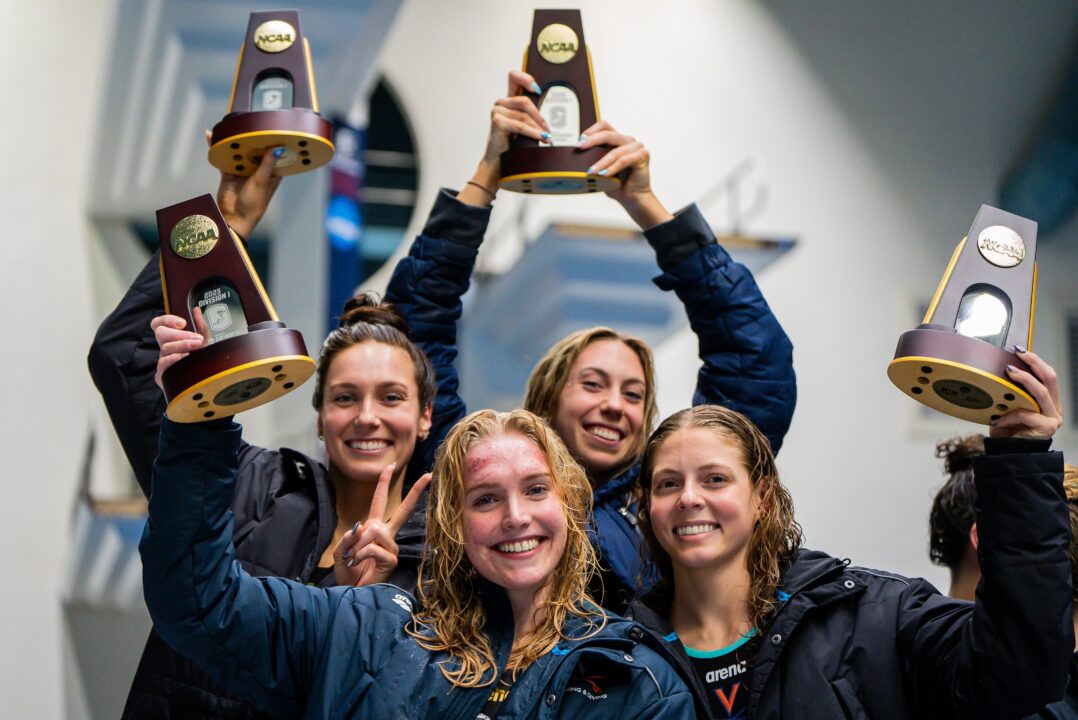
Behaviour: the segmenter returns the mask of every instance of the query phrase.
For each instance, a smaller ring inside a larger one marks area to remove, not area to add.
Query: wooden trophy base
[[[223,172],[249,177],[256,171],[266,150],[271,148],[284,147],[284,153],[276,162],[273,172],[274,176],[294,175],[316,169],[328,163],[334,155],[331,123],[315,112],[304,108],[293,108],[285,110],[269,110],[233,113],[227,116],[214,126],[208,156],[209,162]]]
[[[554,147],[538,147],[511,148],[501,155],[501,176],[498,187],[508,190],[528,194],[583,194],[616,190],[622,183],[621,178],[590,175],[586,171],[608,153],[611,147],[599,146],[582,150],[568,146]]]
[[[1006,368],[1008,364],[1027,369],[1017,355],[981,340],[960,335],[947,326],[928,324],[900,335],[894,359],[888,366],[888,376],[897,387],[915,400],[948,415],[987,426],[1003,414],[1014,409],[1040,410],[1038,403],[1021,387],[1007,379]]]
[[[272,327],[252,330],[245,334],[217,342],[190,354],[166,370],[161,377],[168,403],[166,413],[171,420],[182,423],[192,423],[227,417],[254,408],[283,396],[306,381],[315,371],[315,363],[307,354],[301,334],[296,330],[283,327],[283,323],[274,322]]]

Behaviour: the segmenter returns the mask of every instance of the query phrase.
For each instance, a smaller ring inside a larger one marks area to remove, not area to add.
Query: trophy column
[[[614,190],[621,184],[621,178],[588,175],[587,170],[611,149],[605,145],[582,150],[576,148],[581,132],[600,120],[590,53],[585,44],[580,12],[576,10],[535,10],[531,41],[525,56],[524,70],[533,76],[543,91],[538,101],[539,110],[551,127],[550,147],[526,137],[513,138],[507,151],[502,154],[499,187],[527,194],[581,194]]]
[[[190,329],[197,329],[195,309],[202,315],[210,343],[170,366],[162,375],[168,417],[177,422],[198,422],[234,415],[278,398],[304,383],[315,371],[314,361],[309,357],[301,334],[280,321],[245,251],[227,225],[211,195],[207,194],[157,211],[161,249],[161,274],[166,313],[184,317]]]
[[[967,237],[956,248],[922,324],[901,336],[887,374],[898,388],[916,400],[943,413],[980,424],[988,424],[1012,409],[1040,410],[1036,401],[1022,388],[1007,378],[1006,365],[1029,369],[1012,349],[1016,343],[1031,348],[1036,289],[1036,222],[982,204]]]
[[[296,174],[315,169],[329,162],[334,152],[331,124],[318,113],[318,104],[309,46],[300,29],[298,11],[251,12],[246,36],[240,52],[228,113],[212,130],[208,160],[222,172],[245,176],[253,174],[267,149],[281,147],[285,152],[276,161],[273,173],[277,176]]]

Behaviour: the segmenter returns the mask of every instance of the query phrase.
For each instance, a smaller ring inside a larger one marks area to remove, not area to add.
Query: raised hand
[[[1047,439],[1052,437],[1062,424],[1062,407],[1060,399],[1059,385],[1056,371],[1035,353],[1016,346],[1016,350],[1031,370],[1028,372],[1009,365],[1007,372],[1011,380],[1020,385],[1034,398],[1040,407],[1040,413],[1029,410],[1019,409],[1011,410],[993,422],[989,433],[991,437],[1014,437],[1040,439]]]
[[[652,191],[650,183],[650,154],[646,147],[632,136],[620,133],[606,120],[601,120],[586,130],[578,147],[582,150],[601,145],[613,146],[611,150],[593,165],[588,172],[595,175],[614,176],[627,170],[628,174],[617,189],[607,192],[607,195],[619,202],[642,229],[650,228],[673,217],[658,200]]]
[[[196,332],[185,330],[187,323],[185,319],[174,315],[165,315],[156,317],[150,322],[160,349],[160,353],[155,376],[155,383],[163,389],[162,374],[169,367],[192,352],[209,343],[210,333],[200,309],[196,307],[193,311]]]
[[[496,100],[491,111],[491,119],[487,142],[483,156],[470,182],[477,185],[467,184],[457,197],[463,202],[474,205],[489,205],[497,191],[500,174],[500,155],[508,149],[512,135],[522,135],[545,143],[550,138],[549,125],[540,113],[534,101],[540,92],[540,88],[532,76],[522,71],[513,70],[508,73],[508,96]]]
[[[216,200],[226,221],[233,230],[244,238],[248,238],[266,211],[281,181],[281,177],[273,177],[272,172],[277,159],[283,152],[283,148],[269,148],[264,153],[258,168],[252,175],[248,177],[222,172]],[[207,131],[207,142],[211,134]]]
[[[333,553],[335,582],[339,585],[359,586],[387,582],[398,562],[398,547],[394,538],[404,524],[414,511],[431,478],[431,473],[424,474],[414,485],[388,520],[383,519],[387,502],[389,486],[396,468],[395,464],[390,464],[380,474],[366,521],[357,523],[338,543]]]

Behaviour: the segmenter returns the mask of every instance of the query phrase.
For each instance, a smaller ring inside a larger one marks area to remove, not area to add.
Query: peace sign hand
[[[421,497],[431,480],[431,474],[427,473],[418,480],[388,520],[383,520],[390,485],[396,465],[391,463],[381,473],[372,500],[367,520],[356,524],[338,543],[333,553],[335,582],[339,585],[358,586],[386,582],[398,564],[398,547],[394,538],[406,521],[413,513]]]

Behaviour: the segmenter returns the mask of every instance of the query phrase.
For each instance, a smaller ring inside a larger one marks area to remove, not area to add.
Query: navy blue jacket
[[[146,602],[156,627],[166,640],[236,692],[275,716],[318,718],[427,718],[475,720],[491,688],[453,689],[438,666],[449,657],[424,650],[404,630],[412,618],[413,599],[409,593],[391,585],[322,589],[276,578],[253,578],[235,560],[230,506],[239,467],[240,427],[225,420],[191,426],[163,421],[159,457],[155,465],[147,526],[141,544]],[[569,637],[520,674],[498,720],[554,718],[691,718],[693,700],[676,673],[649,643],[649,635],[637,624],[612,616],[598,634],[582,638],[585,623],[575,619],[562,630]],[[504,592],[487,583],[480,591],[488,614],[488,632],[499,670],[505,667],[512,641],[513,625]],[[586,661],[587,678],[574,677],[575,668]]]
[[[977,494],[978,551],[983,574],[975,604],[945,597],[926,581],[858,567],[816,551],[802,550],[783,574],[779,605],[763,633],[757,654],[749,661],[751,697],[747,716],[758,719],[829,720],[836,718],[910,719],[1020,718],[1064,694],[1074,646],[1070,580],[1068,512],[1062,486],[1062,455],[1048,450],[1047,441],[987,439],[986,454],[974,459]],[[669,607],[654,595],[648,602],[634,602],[629,615],[669,644],[677,667],[696,697],[699,717],[710,717],[705,690],[666,619]]]
[[[701,367],[692,404],[719,404],[745,414],[762,430],[777,453],[790,424],[796,400],[796,381],[792,361],[792,344],[769,308],[749,270],[727,255],[694,205],[677,213],[674,219],[645,231],[645,237],[655,250],[662,274],[654,280],[661,289],[675,292],[685,305],[691,328],[698,338]],[[393,273],[386,295],[409,321],[412,339],[425,351],[438,371],[440,406],[454,411],[453,423],[466,411],[457,394],[458,383],[453,365],[457,354],[456,328],[479,248],[489,221],[490,210],[461,203],[450,190],[440,191],[424,229]],[[640,470],[636,464],[594,489],[594,534],[604,569],[605,607],[622,609],[637,589],[640,572],[640,534],[636,527],[630,491]]]
[[[247,572],[259,576],[281,576],[307,583],[333,537],[337,521],[333,488],[323,464],[301,453],[285,448],[275,451],[243,443],[233,506],[236,556]],[[159,255],[155,252],[111,314],[100,324],[87,359],[94,383],[100,391],[118,437],[143,492],[149,496],[152,466],[158,452],[159,428],[165,408],[164,396],[154,381],[159,350],[149,321],[165,312],[159,268]],[[124,708],[123,720],[178,718],[255,718],[259,714],[247,703],[229,695],[214,679],[167,645],[155,631],[151,630]],[[418,511],[398,533],[399,565],[391,580],[404,587],[412,588],[425,536],[424,515]],[[406,478],[407,484],[432,467],[434,451],[453,422],[436,422],[427,440],[417,444]],[[435,417],[447,418],[455,413],[444,397]],[[335,582],[332,572],[320,583],[327,586]]]

